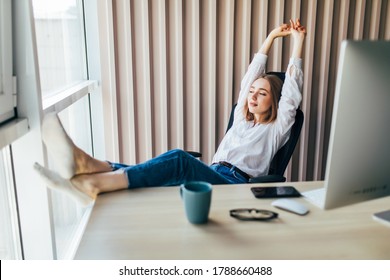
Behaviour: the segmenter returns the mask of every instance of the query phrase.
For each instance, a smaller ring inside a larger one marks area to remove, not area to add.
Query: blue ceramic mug
[[[180,187],[180,192],[184,205],[186,215],[189,222],[195,224],[200,224],[207,223],[208,219],[211,202],[212,192],[212,185],[206,182],[196,181],[184,183]]]

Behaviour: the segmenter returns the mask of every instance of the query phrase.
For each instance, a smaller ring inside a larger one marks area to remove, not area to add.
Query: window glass
[[[38,53],[39,72],[42,94],[44,99],[60,93],[83,81],[87,80],[86,53],[84,30],[83,5],[83,0],[33,0],[36,41]],[[60,193],[52,192],[52,209],[56,255],[57,259],[71,259],[76,244],[80,229],[86,215],[86,209],[80,207],[67,197]],[[92,155],[92,147],[90,123],[89,97],[85,96],[58,114],[66,130],[76,145]],[[56,169],[49,156],[49,169]]]
[[[21,259],[19,232],[17,213],[16,208],[14,188],[11,164],[9,147],[6,147],[0,150],[0,225],[1,223],[0,232],[0,259],[4,260],[11,259]]]
[[[86,59],[84,30],[82,0],[33,0],[33,6],[35,22],[35,27],[41,86],[43,97],[52,95],[81,81],[86,80],[87,76],[86,67]]]
[[[83,218],[86,213],[86,209],[79,206],[66,196],[65,197],[62,193],[52,192],[53,218],[54,223],[57,257],[59,259],[67,259],[72,258],[72,252],[68,251],[74,249],[72,245],[76,242],[77,234],[80,225],[83,221]],[[75,144],[83,150],[92,155],[92,146],[89,107],[89,97],[86,96],[59,113],[60,119],[65,129]],[[49,161],[50,169],[55,170],[55,165],[50,163],[50,156]]]

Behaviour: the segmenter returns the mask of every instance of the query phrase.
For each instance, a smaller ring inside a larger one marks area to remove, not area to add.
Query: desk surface
[[[147,188],[122,191],[100,195],[97,200],[75,257],[77,259],[239,259],[390,259],[390,228],[372,219],[372,213],[390,209],[390,197],[381,198],[331,210],[322,210],[311,204],[303,198],[295,198],[310,208],[310,213],[304,217],[271,207],[272,199],[255,199],[249,188],[258,184],[247,185],[226,185],[214,186],[209,223],[204,225],[192,225],[186,219],[178,187]],[[234,219],[229,216],[229,210],[235,208],[253,208],[274,210],[279,213],[279,218],[270,222],[246,222]],[[323,182],[286,183],[293,185],[301,192],[322,186]]]

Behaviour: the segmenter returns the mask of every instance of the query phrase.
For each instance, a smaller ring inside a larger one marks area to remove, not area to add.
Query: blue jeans
[[[221,165],[216,165],[208,166],[188,153],[182,150],[176,149],[167,152],[161,155],[143,163],[131,166],[117,163],[110,163],[114,171],[120,169],[126,173],[128,180],[128,187],[131,188],[161,186],[175,186],[190,181],[204,181],[213,184],[234,184],[247,183],[248,181],[244,177],[225,166]]]

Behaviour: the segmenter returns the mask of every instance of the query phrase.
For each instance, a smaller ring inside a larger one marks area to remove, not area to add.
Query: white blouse
[[[289,137],[291,128],[295,120],[296,109],[300,106],[302,98],[303,75],[302,68],[302,60],[299,58],[290,58],[289,64],[286,71],[286,77],[284,82],[278,107],[277,119],[274,122],[266,124],[258,124],[254,125],[252,121],[248,122],[245,118],[243,108],[246,102],[252,84],[259,76],[265,72],[266,64],[268,56],[263,54],[257,53],[248,68],[247,72],[242,80],[240,93],[234,115],[234,123],[222,140],[212,162],[216,163],[221,161],[225,161],[237,167],[249,175],[255,177],[269,174],[268,173],[271,161],[276,153],[287,141]]]

